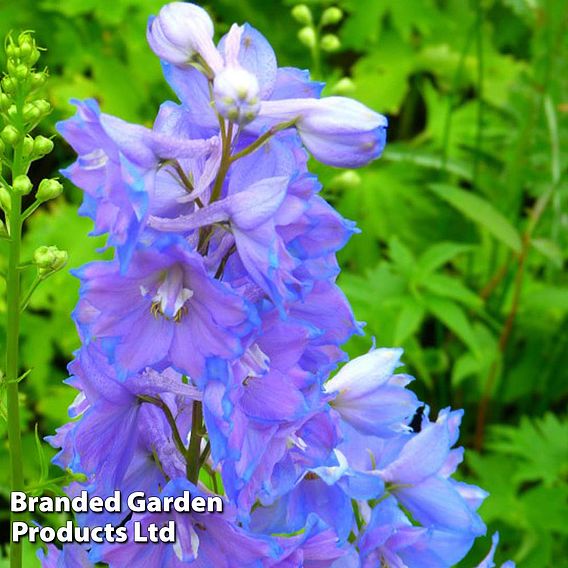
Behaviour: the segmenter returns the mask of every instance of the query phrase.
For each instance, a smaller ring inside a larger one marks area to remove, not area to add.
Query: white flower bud
[[[176,65],[188,65],[197,55],[203,59],[213,72],[219,71],[222,66],[222,59],[212,40],[214,31],[213,23],[207,12],[202,8],[194,4],[182,2],[173,2],[162,7],[157,17],[150,21],[147,31],[147,39],[152,50],[163,60]]]
[[[216,76],[214,82],[214,97],[216,108],[220,115],[240,125],[246,124],[255,119],[260,109],[259,85],[255,76],[241,67],[227,67]]]

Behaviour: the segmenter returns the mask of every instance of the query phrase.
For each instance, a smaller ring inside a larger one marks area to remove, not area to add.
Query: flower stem
[[[21,439],[18,379],[19,369],[20,297],[21,278],[19,269],[20,261],[22,220],[21,215],[21,196],[11,190],[11,209],[9,213],[9,229],[10,233],[7,276],[6,280],[7,284],[6,370],[7,394],[7,423],[10,458],[11,486],[11,491],[22,491],[24,488]],[[10,568],[22,568],[22,547],[21,542],[15,543],[11,537],[10,554]],[[22,160],[22,143],[19,143],[15,149],[12,169],[13,179],[22,173],[20,169]],[[11,528],[20,516],[11,511],[10,516]]]
[[[189,447],[188,448],[186,462],[187,460],[187,477],[189,481],[196,485],[199,477],[200,467],[201,440],[203,436],[203,409],[201,401],[194,401],[193,404],[192,423]]]

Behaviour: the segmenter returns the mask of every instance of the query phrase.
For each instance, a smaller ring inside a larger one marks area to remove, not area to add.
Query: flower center
[[[175,265],[161,275],[159,279],[159,285],[152,299],[151,313],[156,317],[161,316],[179,323],[188,310],[187,301],[193,296],[194,292],[189,288],[184,286],[184,272],[181,266]],[[147,290],[141,289],[143,296],[147,295]]]

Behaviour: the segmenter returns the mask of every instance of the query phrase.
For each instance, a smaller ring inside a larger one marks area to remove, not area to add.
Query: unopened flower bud
[[[18,115],[18,110],[15,104],[13,104],[7,109],[6,113],[10,119],[15,120]]]
[[[326,9],[323,13],[320,21],[322,26],[332,25],[338,23],[342,20],[343,16],[342,10],[337,7],[331,7]]]
[[[21,136],[20,132],[12,125],[7,125],[0,134],[1,139],[9,146],[14,146],[20,140]]]
[[[24,81],[28,76],[29,72],[29,68],[27,65],[23,64],[19,64],[16,68],[14,74],[14,75],[18,81]]]
[[[9,74],[14,76],[16,74],[17,62],[13,59],[8,59],[6,66],[7,70]]]
[[[34,101],[33,105],[37,108],[41,115],[47,115],[51,110],[51,105],[47,100],[43,99],[41,99]]]
[[[37,89],[41,87],[45,84],[46,80],[47,77],[45,72],[36,72],[38,73],[33,73],[31,76],[31,85],[32,89]]]
[[[5,212],[9,212],[11,209],[11,197],[7,189],[2,185],[0,185],[0,206]]]
[[[223,61],[213,42],[214,29],[212,20],[204,9],[194,4],[182,2],[172,2],[162,7],[157,17],[151,20],[147,29],[147,40],[152,50],[162,59],[176,65],[188,65],[195,56],[200,56],[214,72],[220,71],[223,65]]]
[[[38,274],[40,278],[44,278],[50,274],[59,270],[64,267],[68,260],[68,252],[59,250],[56,246],[41,246],[36,249],[33,256],[33,259],[38,269]]]
[[[354,82],[348,77],[342,77],[331,89],[331,93],[335,95],[339,95],[344,96],[353,94],[356,88]]]
[[[19,57],[19,48],[15,47],[17,46],[12,43],[10,43],[6,46],[5,50],[6,54],[9,59],[14,59],[18,57]]]
[[[11,94],[15,93],[15,92],[17,88],[17,84],[16,82],[12,77],[6,76],[1,80],[2,87],[5,93]]]
[[[10,107],[11,103],[11,99],[4,93],[0,93],[0,111],[5,111]]]
[[[34,145],[34,141],[32,137],[28,136],[26,136],[23,141],[22,145],[22,149],[23,155],[26,158],[30,156],[33,150]]]
[[[34,51],[34,46],[32,41],[24,41],[26,42],[21,43],[19,47],[20,53],[20,55],[19,55],[21,59],[26,60],[31,56],[33,51]]]
[[[43,202],[53,199],[57,198],[63,192],[63,187],[61,183],[55,179],[45,179],[40,182],[38,189],[36,193],[36,197],[38,201]]]
[[[23,113],[23,117],[25,121],[34,121],[39,119],[41,115],[39,111],[34,105],[30,104],[24,107]]]
[[[352,99],[333,96],[320,99],[294,99],[267,101],[261,103],[260,116],[284,122],[293,121],[304,144],[317,160],[329,165],[350,168],[359,167],[380,156],[386,143],[386,129],[388,122],[385,117],[371,110],[361,103]]]
[[[316,35],[314,29],[311,27],[307,26],[299,30],[298,35],[298,39],[305,45],[310,48],[313,48],[316,44]]]
[[[7,111],[7,110],[11,105],[11,99],[4,93],[0,93],[0,111]]]
[[[23,196],[29,194],[33,186],[32,183],[27,175],[19,175],[14,179],[12,183],[12,187],[15,193]]]
[[[41,136],[37,136],[33,142],[33,154],[38,157],[44,156],[48,154],[53,150],[54,145],[51,139]]]
[[[336,35],[332,34],[325,34],[322,38],[320,43],[321,47],[324,51],[331,52],[335,51],[339,49],[341,45],[339,39]]]
[[[293,7],[291,13],[294,19],[303,25],[308,25],[312,23],[312,14],[310,9],[306,4],[301,4]]]
[[[330,184],[331,186],[340,190],[348,191],[354,189],[361,184],[361,178],[359,174],[353,170],[346,170],[332,179]]]
[[[254,75],[242,68],[228,67],[222,71],[215,77],[214,86],[214,97],[217,110],[222,116],[240,125],[246,124],[252,121],[257,115],[260,109],[259,86],[257,79]]]

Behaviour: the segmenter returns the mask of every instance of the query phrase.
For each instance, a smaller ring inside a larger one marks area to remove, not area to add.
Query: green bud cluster
[[[68,260],[68,253],[59,249],[55,246],[40,246],[34,251],[33,260],[37,267],[39,279],[43,279],[55,272],[63,268],[66,264]]]
[[[33,35],[29,32],[21,32],[15,41],[11,34],[6,39],[5,49],[7,58],[6,71],[0,82],[0,115],[4,124],[0,129],[0,138],[6,146],[12,148],[24,140],[25,136],[51,111],[51,105],[47,100],[43,99],[38,91],[45,83],[47,76],[47,70],[37,71],[34,66],[40,57],[40,50],[36,45]],[[30,160],[37,159],[40,155],[34,156],[29,142],[25,141],[23,150],[24,158]]]
[[[40,56],[40,51],[31,32],[22,32],[15,38],[10,34],[5,40],[6,68],[0,83],[0,158],[4,158],[4,163],[12,164],[13,177],[10,185],[4,180],[0,194],[0,207],[6,212],[10,210],[11,204],[10,194],[22,196],[28,195],[32,191],[33,186],[26,174],[32,161],[43,158],[53,150],[54,145],[51,139],[41,135],[34,136],[32,131],[43,118],[51,112],[51,104],[40,94],[47,78],[47,70],[37,70],[35,66]],[[39,204],[59,196],[63,190],[58,180],[48,180],[41,181],[37,190],[35,209]]]
[[[299,41],[313,52],[320,49],[327,52],[334,52],[341,48],[341,43],[337,35],[333,33],[327,33],[320,37],[320,33],[323,28],[336,25],[340,23],[344,16],[343,12],[340,8],[333,6],[325,9],[322,13],[318,24],[314,23],[314,18],[311,10],[306,4],[298,4],[291,9],[291,16],[303,26],[298,32],[298,37]]]

